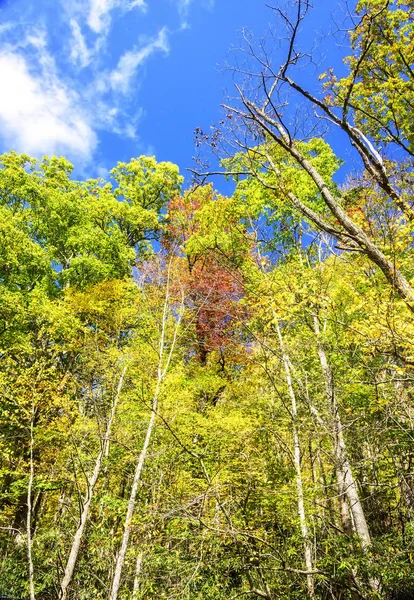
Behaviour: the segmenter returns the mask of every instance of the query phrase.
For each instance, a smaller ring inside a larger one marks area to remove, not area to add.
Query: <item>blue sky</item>
[[[54,153],[67,156],[76,166],[77,173],[89,176],[106,176],[109,167],[141,154],[155,154],[159,160],[169,160],[178,164],[182,170],[189,166],[194,152],[193,130],[199,125],[206,130],[220,118],[220,106],[226,90],[232,87],[231,75],[222,67],[230,48],[238,46],[238,32],[244,27],[253,30],[259,39],[274,16],[261,0],[128,0],[0,0],[0,70],[2,85],[0,100],[0,151],[14,149],[37,157]],[[310,43],[322,30],[322,23],[330,18],[323,1],[308,21],[305,37]],[[337,49],[336,63],[342,51]]]

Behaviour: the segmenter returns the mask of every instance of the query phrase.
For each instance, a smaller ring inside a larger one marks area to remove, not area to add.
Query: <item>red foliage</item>
[[[205,364],[209,352],[213,350],[223,351],[230,346],[235,345],[235,329],[243,315],[243,310],[239,302],[243,295],[243,284],[238,273],[225,267],[218,262],[212,252],[198,260],[193,267],[189,279],[189,298],[196,314],[196,333],[198,349],[198,355],[201,363]]]
[[[231,264],[231,260],[220,253],[214,248],[205,248],[194,256],[184,252],[188,265],[185,282],[187,305],[192,311],[194,316],[197,354],[201,364],[205,364],[209,353],[215,350],[221,354],[237,343],[236,331],[244,314],[240,301],[243,296],[243,282],[240,272]],[[215,197],[211,186],[205,186],[173,200],[168,204],[168,219],[163,242],[164,247],[170,251],[179,247],[183,248],[190,237],[199,234],[201,225],[196,213],[208,202],[214,202]]]
[[[167,224],[165,228],[162,243],[165,248],[170,251],[177,246],[183,246],[188,239],[193,235],[199,233],[199,224],[195,217],[195,213],[202,208],[205,198],[195,194],[188,193],[183,197],[177,196],[167,204],[168,215]]]

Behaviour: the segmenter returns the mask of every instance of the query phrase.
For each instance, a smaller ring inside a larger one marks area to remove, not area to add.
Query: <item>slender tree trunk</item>
[[[336,473],[338,496],[339,503],[340,507],[340,511],[341,521],[342,527],[346,534],[352,535],[354,528],[352,517],[349,508],[346,491],[345,483],[342,470],[336,466],[335,469]],[[338,462],[338,457],[336,452],[335,462],[337,466]]]
[[[341,501],[341,514],[344,521],[349,523],[349,515],[344,496],[348,500],[350,509],[352,516],[355,529],[363,547],[367,547],[371,544],[371,540],[363,508],[360,499],[356,481],[355,481],[349,459],[343,432],[342,424],[337,405],[333,376],[320,336],[320,330],[318,317],[314,313],[313,318],[314,330],[317,340],[317,344],[318,354],[324,379],[326,395],[329,402],[333,423],[334,433],[336,469],[338,481],[338,485]]]
[[[357,484],[354,478],[343,433],[342,424],[337,404],[333,374],[329,364],[327,358],[320,334],[319,320],[317,315],[313,314],[314,331],[316,336],[319,359],[324,378],[326,394],[330,407],[333,422],[336,468],[338,491],[340,501],[341,517],[343,527],[346,532],[351,532],[353,528],[360,541],[362,548],[367,549],[371,544],[371,539],[362,504],[359,495]],[[380,585],[378,580],[371,578],[369,582],[371,589],[375,592],[379,591]],[[357,574],[353,572],[354,580],[358,580]]]
[[[175,346],[178,330],[182,316],[183,302],[175,327],[174,334],[169,353],[164,363],[165,342],[169,297],[169,291],[171,259],[168,268],[166,291],[161,326],[161,331],[159,343],[157,375],[156,384],[151,407],[151,414],[144,442],[135,471],[132,487],[130,494],[124,525],[124,531],[120,550],[117,559],[110,595],[110,600],[116,600],[119,592],[123,567],[128,546],[132,523],[132,519],[135,507],[137,493],[143,468],[154,427],[158,406],[158,400],[162,382],[167,372]]]
[[[140,585],[141,575],[143,556],[143,552],[141,550],[138,554],[136,562],[135,573],[133,589],[132,600],[138,600],[139,589]]]
[[[32,492],[34,476],[34,462],[33,457],[34,435],[34,425],[35,413],[34,400],[32,400],[31,416],[30,423],[30,439],[29,462],[30,470],[27,494],[27,516],[26,520],[27,542],[28,569],[29,571],[29,584],[30,600],[35,600],[34,577],[34,570],[32,552]]]
[[[291,410],[292,428],[294,448],[294,463],[296,474],[296,484],[297,492],[298,510],[301,532],[303,541],[305,565],[308,572],[307,577],[307,583],[308,593],[310,598],[315,598],[314,582],[314,578],[312,574],[313,567],[312,560],[312,549],[309,534],[304,503],[303,482],[301,468],[301,452],[297,424],[297,408],[296,397],[292,381],[289,358],[287,353],[278,322],[276,326],[285,372],[287,385],[291,402]]]
[[[101,448],[96,460],[93,473],[87,484],[87,489],[79,524],[76,532],[74,538],[61,585],[61,591],[60,596],[61,600],[67,600],[68,591],[73,575],[77,560],[85,528],[88,518],[94,491],[101,469],[103,460],[109,440],[119,398],[122,388],[127,367],[124,367],[120,377],[116,393],[109,417],[104,439],[101,442]]]
[[[131,491],[128,504],[127,513],[125,518],[124,531],[120,550],[117,559],[110,597],[110,600],[116,600],[119,590],[122,571],[128,546],[131,529],[132,519],[135,506],[138,488],[142,471],[146,457],[154,426],[158,404],[158,394],[154,394],[151,417],[148,425],[143,447],[141,451],[135,472]]]

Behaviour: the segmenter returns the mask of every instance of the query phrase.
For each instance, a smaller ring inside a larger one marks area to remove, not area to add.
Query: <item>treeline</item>
[[[320,74],[320,92],[305,89],[295,80],[295,71],[308,56],[297,37],[310,6],[298,0],[289,14],[274,10],[288,29],[286,58],[277,69],[262,45],[257,53],[247,39],[249,81],[238,87],[241,101],[227,108],[220,127],[207,136],[198,128],[201,141],[222,155],[222,172],[236,181],[233,196],[224,197],[205,181],[209,173],[199,173],[187,190],[176,166],[144,156],[115,166],[108,180],[74,181],[70,162],[56,156],[39,161],[11,152],[0,158],[0,590],[26,600],[107,600],[281,598],[408,600],[414,596],[414,451],[413,132],[408,110],[414,103],[412,2],[360,1],[350,34],[349,76],[338,80],[333,72]],[[341,163],[318,130],[319,117],[338,129],[362,161],[341,187],[334,181]],[[311,109],[302,122],[294,110],[296,93]]]

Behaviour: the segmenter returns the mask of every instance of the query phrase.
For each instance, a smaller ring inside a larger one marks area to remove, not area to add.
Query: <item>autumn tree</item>
[[[243,316],[242,300],[243,294],[243,273],[240,267],[245,259],[251,242],[236,207],[231,199],[218,195],[210,185],[189,190],[181,197],[177,197],[168,204],[168,214],[165,228],[164,243],[167,248],[175,248],[182,254],[187,266],[186,272],[187,301],[195,326],[195,346],[197,355],[201,365],[206,365],[208,355],[213,352],[218,356],[224,371],[226,353],[236,346],[242,335],[238,322]]]

